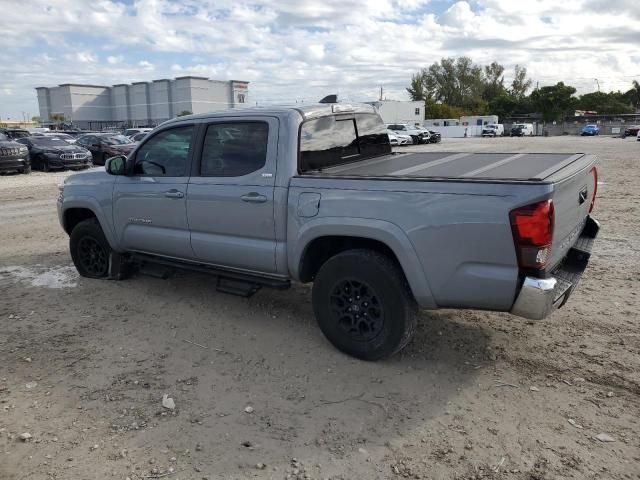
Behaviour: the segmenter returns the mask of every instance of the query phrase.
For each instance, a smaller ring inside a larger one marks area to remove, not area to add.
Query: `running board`
[[[291,284],[289,280],[271,277],[233,271],[198,263],[194,263],[164,258],[145,254],[135,253],[130,256],[131,262],[141,265],[143,269],[140,273],[145,273],[145,271],[152,264],[159,266],[162,272],[162,266],[166,267],[165,271],[169,271],[174,268],[204,273],[218,277],[217,286],[217,290],[223,292],[248,297],[254,294],[263,286],[278,289],[285,289],[289,288]]]

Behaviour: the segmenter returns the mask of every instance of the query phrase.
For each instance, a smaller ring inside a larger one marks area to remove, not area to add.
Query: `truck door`
[[[208,264],[272,274],[276,271],[275,257],[274,188],[276,169],[278,130],[278,119],[270,117],[243,117],[235,119],[219,119],[204,126],[205,130],[200,159],[189,182],[187,198],[187,212],[191,235],[191,244],[197,259]]]
[[[149,136],[134,154],[132,174],[127,176],[118,176],[114,186],[113,199],[113,214],[116,233],[119,237],[120,243],[125,250],[156,254],[178,258],[193,259],[186,213],[186,195],[190,172],[195,130],[194,125],[183,125],[161,130]]]

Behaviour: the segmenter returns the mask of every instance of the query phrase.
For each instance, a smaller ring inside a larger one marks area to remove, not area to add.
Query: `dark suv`
[[[29,155],[27,147],[8,138],[4,133],[0,133],[0,172],[16,171],[27,174],[31,172],[31,167]]]

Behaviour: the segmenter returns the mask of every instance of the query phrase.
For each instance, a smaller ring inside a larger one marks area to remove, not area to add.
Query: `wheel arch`
[[[106,214],[96,198],[90,197],[75,198],[73,197],[69,198],[65,196],[64,202],[60,214],[60,222],[66,233],[70,235],[74,227],[80,222],[94,217],[98,222],[109,244],[114,251],[118,251],[117,244],[111,224],[105,216]]]
[[[380,252],[388,256],[398,264],[403,272],[415,299],[422,308],[437,308],[421,263],[408,237],[397,225],[381,220],[342,217],[334,218],[324,217],[304,224],[298,232],[294,248],[289,253],[289,269],[293,278],[302,282],[311,282],[324,262],[336,254],[349,249],[365,248]]]

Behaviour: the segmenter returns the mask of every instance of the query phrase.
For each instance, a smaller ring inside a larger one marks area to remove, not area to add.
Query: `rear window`
[[[328,116],[308,121],[303,123],[300,132],[300,171],[318,170],[390,153],[391,149],[385,127],[378,115],[370,114],[358,114],[346,116]]]

